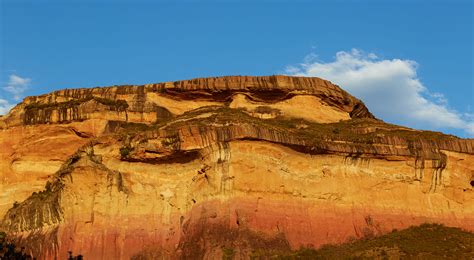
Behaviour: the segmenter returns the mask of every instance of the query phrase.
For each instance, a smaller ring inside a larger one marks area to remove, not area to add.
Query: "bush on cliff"
[[[129,155],[132,149],[132,148],[128,146],[123,146],[125,147],[121,147],[120,150],[120,154],[122,159],[128,158]]]
[[[24,247],[22,247],[18,250],[15,244],[7,239],[7,235],[4,231],[0,231],[0,259],[5,260],[20,260],[31,259],[35,259],[34,257],[26,253]]]

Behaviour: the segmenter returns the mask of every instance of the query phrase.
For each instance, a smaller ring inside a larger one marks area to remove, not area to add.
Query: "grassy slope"
[[[332,246],[325,246],[317,250],[311,249],[302,249],[287,255],[274,255],[270,258],[283,259],[400,259],[474,259],[474,234],[457,228],[446,227],[438,224],[422,224],[424,225],[413,227],[399,231],[394,231],[383,236],[365,240],[360,240],[350,243]]]
[[[276,129],[300,136],[312,138],[320,138],[334,140],[343,140],[366,143],[371,143],[381,134],[385,136],[396,136],[411,141],[416,141],[422,139],[428,141],[449,141],[459,139],[455,137],[438,132],[426,131],[414,131],[408,128],[390,124],[374,119],[355,119],[333,123],[326,124],[309,122],[302,119],[279,117],[272,119],[261,119],[250,116],[241,109],[233,109],[225,107],[204,107],[187,112],[182,115],[175,118],[171,118],[151,125],[127,123],[122,126],[128,128],[129,132],[141,132],[147,130],[154,130],[167,125],[167,129],[175,129],[195,125],[205,127],[213,123],[222,124],[251,124],[268,128]],[[198,116],[209,112],[214,115],[206,118],[199,118]],[[373,130],[365,133],[369,127]],[[305,128],[297,127],[304,124]]]

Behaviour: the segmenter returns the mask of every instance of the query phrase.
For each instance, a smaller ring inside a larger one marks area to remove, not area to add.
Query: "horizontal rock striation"
[[[12,240],[39,259],[66,258],[69,250],[88,259],[245,259],[263,255],[284,254],[302,247],[317,247],[381,235],[391,231],[427,222],[441,223],[474,232],[474,141],[436,132],[420,131],[386,123],[373,117],[363,103],[329,82],[318,78],[289,77],[285,76],[247,77],[236,76],[209,78],[135,86],[64,90],[26,99],[0,120],[0,179],[0,188],[7,196],[0,197],[0,230],[6,230]]]
[[[163,111],[169,117],[169,111],[152,99],[151,95],[154,94],[174,100],[194,100],[211,101],[221,103],[230,102],[235,93],[246,93],[249,98],[254,101],[274,103],[288,99],[294,96],[303,94],[318,97],[321,101],[342,111],[349,113],[352,118],[374,118],[362,102],[330,82],[317,78],[309,78],[282,76],[251,77],[247,76],[233,76],[227,77],[206,78],[154,84],[105,87],[85,89],[66,89],[39,96],[28,97],[8,114],[0,119],[0,127],[19,125],[56,123],[60,123],[90,119],[105,119],[104,113],[116,120],[149,123],[160,121]]]
[[[151,127],[138,134],[136,142],[150,150],[150,146],[147,146],[147,140],[158,138],[169,139],[175,150],[185,150],[202,149],[217,143],[231,142],[237,140],[262,140],[281,144],[309,154],[337,154],[371,158],[396,157],[407,157],[442,160],[442,150],[471,154],[474,154],[474,139],[463,139],[434,132],[422,131],[416,131],[386,124],[374,119],[355,119],[338,123],[326,124],[313,123],[302,120],[288,120],[280,118],[264,120],[257,120],[242,110],[222,108],[210,108],[200,111],[200,113],[213,113],[209,117],[193,119],[188,116],[183,116],[169,122],[164,126]],[[360,133],[362,128],[372,127],[376,130],[365,133]]]

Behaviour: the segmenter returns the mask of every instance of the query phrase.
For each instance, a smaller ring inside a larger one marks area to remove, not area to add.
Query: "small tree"
[[[129,155],[131,151],[131,147],[127,146],[122,147],[120,148],[120,152],[121,158],[128,158]]]
[[[73,255],[72,251],[68,251],[68,255],[69,255],[67,260],[83,260],[83,256],[80,254],[76,256]]]

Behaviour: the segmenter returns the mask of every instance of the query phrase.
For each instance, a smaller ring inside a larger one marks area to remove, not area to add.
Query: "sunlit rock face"
[[[474,140],[387,124],[374,118],[362,102],[328,81],[317,78],[276,76],[264,77],[243,77],[238,76],[199,79],[146,85],[64,90],[26,99],[0,120],[0,191],[1,228],[39,259],[65,258],[68,251],[84,255],[85,259],[177,259],[220,259],[231,250],[234,259],[247,259],[260,250],[286,252],[303,247],[317,247],[377,235],[427,222],[441,223],[474,231]]]

